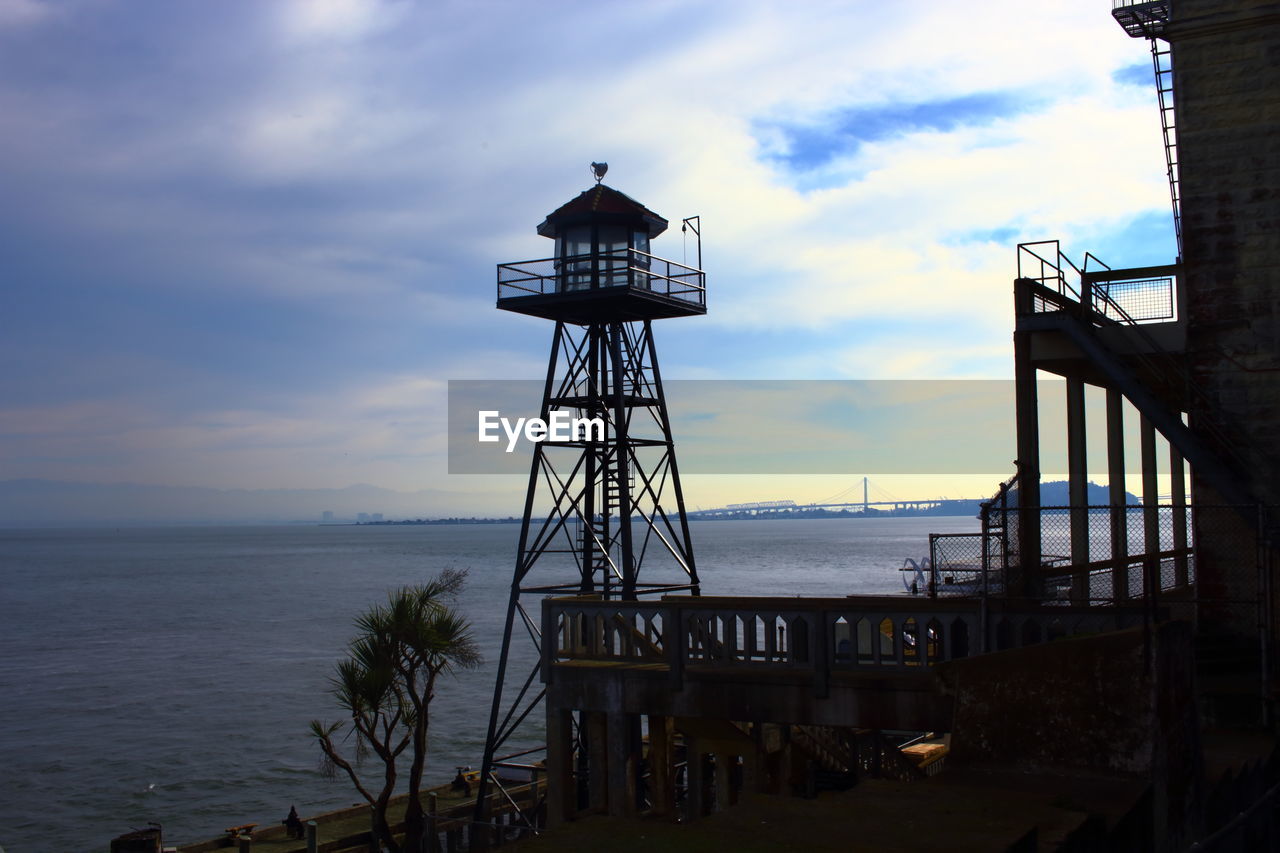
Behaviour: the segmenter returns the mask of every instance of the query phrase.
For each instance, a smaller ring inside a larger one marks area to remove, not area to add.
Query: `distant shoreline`
[[[874,519],[908,517],[912,518],[931,517],[960,517],[977,516],[979,502],[975,500],[973,504],[973,512],[957,511],[957,507],[949,506],[944,508],[852,511],[845,510],[835,511],[820,509],[784,509],[756,512],[748,510],[706,516],[699,511],[689,512],[687,516],[690,522],[721,521],[810,519]],[[370,527],[434,525],[501,524],[521,523],[522,519],[514,517],[494,518],[474,518],[465,518],[382,520],[376,521],[319,523],[319,526],[355,526]]]

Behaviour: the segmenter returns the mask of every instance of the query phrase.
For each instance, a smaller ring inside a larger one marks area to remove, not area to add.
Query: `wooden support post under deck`
[[[1128,556],[1128,521],[1123,418],[1123,395],[1116,389],[1108,388],[1106,394],[1108,471],[1111,541],[1111,558],[1117,561],[1112,572],[1112,594],[1115,601],[1123,601],[1129,597],[1128,565],[1125,561]]]
[[[547,742],[546,768],[547,772],[547,827],[553,827],[573,817],[576,803],[576,790],[572,773],[573,761],[572,711],[548,708],[546,732]]]
[[[592,813],[604,813],[608,807],[608,743],[606,718],[603,712],[589,712],[583,714],[587,728],[588,771],[589,809]]]
[[[736,764],[737,756],[723,751],[715,753],[715,795],[716,811],[720,812],[728,810],[733,802],[732,779],[732,770]]]
[[[685,735],[686,759],[686,812],[685,819],[690,822],[698,820],[706,814],[706,763],[698,738]]]
[[[742,757],[742,777],[740,794],[751,794],[762,793],[763,779],[767,774],[763,765],[763,750],[761,749],[760,724],[756,723],[751,728],[752,744],[750,748],[745,751]]]
[[[649,749],[648,760],[650,800],[653,814],[666,817],[673,816],[675,804],[673,753],[673,718],[663,715],[648,715]]]
[[[1144,561],[1145,591],[1153,605],[1160,590],[1160,541],[1158,495],[1158,472],[1156,460],[1156,433],[1153,425],[1144,415],[1140,420],[1140,436],[1144,513]]]
[[[1066,381],[1067,436],[1068,454],[1068,483],[1070,514],[1071,565],[1084,567],[1089,561],[1089,521],[1087,487],[1088,482],[1085,398],[1085,384],[1082,379],[1069,376]],[[1089,596],[1088,573],[1077,572],[1072,575],[1071,600],[1076,603],[1084,603]]]
[[[634,715],[618,712],[610,712],[607,716],[608,743],[609,755],[607,761],[608,786],[607,803],[609,816],[617,817],[632,817],[636,815],[639,735],[639,719]]]
[[[758,792],[762,784],[761,780],[764,775],[762,764],[762,758],[757,750],[742,757],[742,782],[739,795]]]

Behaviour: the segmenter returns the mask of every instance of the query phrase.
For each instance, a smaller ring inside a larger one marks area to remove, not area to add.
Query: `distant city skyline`
[[[447,474],[445,391],[449,379],[534,379],[545,366],[551,324],[494,310],[494,264],[548,254],[537,222],[590,183],[589,162],[609,161],[608,182],[672,220],[701,216],[709,315],[661,323],[657,339],[665,379],[1010,379],[1014,244],[1059,237],[1066,251],[1124,265],[1171,262],[1175,253],[1150,60],[1098,3],[736,3],[554,4],[414,4],[384,0],[300,0],[105,4],[84,0],[0,2],[0,178],[7,190],[0,225],[8,320],[0,354],[0,479],[255,491],[342,489],[357,484],[429,496],[423,514],[460,507],[498,516],[520,511],[521,478]],[[684,485],[691,505],[774,499],[812,500],[844,487],[845,477],[689,475]],[[908,497],[980,497],[1013,471],[1009,466],[983,475],[883,478],[885,490]],[[688,261],[696,250],[676,227],[653,243],[655,254]]]

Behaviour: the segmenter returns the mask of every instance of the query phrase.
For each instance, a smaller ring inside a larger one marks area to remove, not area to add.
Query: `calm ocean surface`
[[[272,825],[294,804],[303,816],[358,801],[346,779],[328,781],[317,772],[318,750],[307,733],[308,720],[341,717],[327,690],[327,677],[352,633],[352,618],[392,588],[425,579],[446,566],[471,570],[461,608],[470,618],[489,663],[443,684],[433,704],[428,778],[444,782],[457,764],[479,765],[519,525],[263,527],[59,530],[0,530],[0,846],[8,853],[106,851],[113,836],[153,821],[163,824],[166,845],[216,836],[227,826],[250,822]],[[904,558],[924,556],[929,532],[977,532],[973,518],[702,522],[691,527],[705,594],[839,595],[902,592],[897,568]]]

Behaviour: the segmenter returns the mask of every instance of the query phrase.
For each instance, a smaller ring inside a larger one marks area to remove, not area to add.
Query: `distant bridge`
[[[938,499],[828,502],[804,504],[799,504],[789,500],[779,500],[727,505],[723,507],[688,511],[687,516],[698,518],[709,518],[751,515],[777,515],[798,514],[810,511],[824,510],[831,512],[843,512],[860,513],[873,510],[880,512],[906,511],[923,512],[942,509],[949,505],[964,505],[965,511],[979,499]]]
[[[956,499],[936,498],[919,500],[831,501],[799,504],[791,500],[775,500],[730,504],[723,507],[688,511],[687,515],[692,518],[712,518],[801,514],[808,511],[848,512],[854,514],[872,511],[881,512],[928,512],[954,508],[958,514],[967,515],[975,505],[985,500],[981,498]],[[1156,504],[1168,504],[1172,499],[1172,495],[1157,495]],[[1130,504],[1138,508],[1142,504]]]

